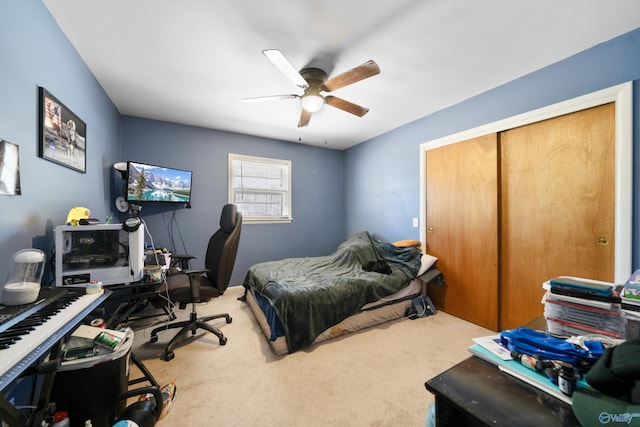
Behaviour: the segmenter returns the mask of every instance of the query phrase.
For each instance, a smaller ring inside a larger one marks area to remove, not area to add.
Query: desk
[[[131,294],[123,295],[115,295],[110,298],[110,302],[121,301],[112,315],[106,321],[106,327],[110,329],[116,328],[121,324],[127,322],[132,314],[138,311],[148,305],[151,299],[158,296],[158,290],[164,282],[163,280],[156,282],[146,282],[142,281],[124,285],[109,286],[108,289],[114,292],[126,290]],[[170,320],[175,320],[175,315],[170,311],[165,308],[164,314],[168,316]]]

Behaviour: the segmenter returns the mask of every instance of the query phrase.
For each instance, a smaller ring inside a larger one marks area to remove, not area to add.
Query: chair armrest
[[[189,276],[197,276],[210,272],[210,269],[185,269],[180,272]]]
[[[179,264],[182,270],[190,268],[189,267],[189,261],[192,259],[196,259],[197,257],[193,255],[185,254],[172,254],[171,257],[172,261],[171,262],[171,266],[174,267],[178,265]]]

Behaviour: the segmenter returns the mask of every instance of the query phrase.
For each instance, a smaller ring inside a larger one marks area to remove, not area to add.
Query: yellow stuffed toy
[[[79,225],[79,221],[82,219],[87,219],[90,217],[91,213],[90,209],[83,207],[74,207],[69,211],[66,222],[66,225],[70,225],[75,226]]]

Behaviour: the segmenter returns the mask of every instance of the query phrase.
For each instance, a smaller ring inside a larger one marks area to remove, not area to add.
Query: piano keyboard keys
[[[12,381],[23,371],[36,361],[69,332],[88,314],[105,299],[107,295],[97,294],[86,294],[83,289],[64,290],[62,295],[40,306],[37,311],[10,326],[0,333],[0,391]]]
[[[37,327],[44,325],[54,316],[59,313],[80,297],[78,295],[72,294],[54,301],[15,325],[0,334],[0,343],[4,344],[0,349],[6,349],[17,342],[16,336],[20,337],[36,331]],[[0,352],[1,357],[3,352]]]

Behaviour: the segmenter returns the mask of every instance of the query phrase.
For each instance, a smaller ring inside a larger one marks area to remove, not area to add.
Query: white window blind
[[[291,161],[241,155],[229,153],[228,159],[229,185],[229,203],[235,204],[243,216],[243,221],[250,222],[291,222],[292,218],[291,211]]]

